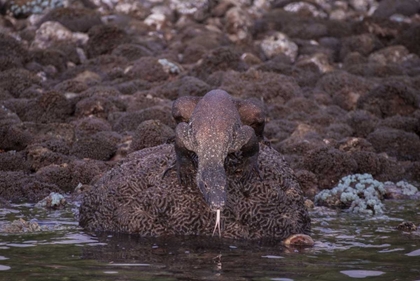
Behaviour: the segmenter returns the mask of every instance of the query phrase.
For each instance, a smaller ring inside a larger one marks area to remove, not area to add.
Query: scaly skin
[[[182,98],[174,103],[173,112],[174,117],[179,123],[176,129],[175,149],[177,158],[176,167],[181,183],[187,182],[191,175],[192,168],[195,164],[191,151],[197,156],[197,166],[196,182],[206,201],[213,210],[222,210],[226,200],[226,173],[224,167],[225,160],[228,154],[241,151],[245,165],[243,172],[247,178],[257,167],[257,162],[259,147],[258,139],[253,128],[242,124],[241,117],[238,110],[238,106],[227,92],[220,90],[212,90],[201,99],[193,97]]]

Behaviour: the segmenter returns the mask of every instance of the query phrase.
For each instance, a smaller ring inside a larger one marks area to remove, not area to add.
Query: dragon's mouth
[[[221,224],[220,209],[217,209],[216,212],[216,219],[214,228],[212,236],[213,234],[213,237],[216,232],[217,229],[218,233],[220,238],[221,236]]]

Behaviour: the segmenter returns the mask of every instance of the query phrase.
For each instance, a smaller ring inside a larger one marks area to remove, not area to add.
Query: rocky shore
[[[295,172],[306,197],[311,199],[323,189],[332,189],[343,177],[353,174],[370,174],[377,181],[408,182],[418,187],[420,180],[420,7],[419,1],[358,0],[342,1],[324,0],[302,1],[249,1],[113,0],[73,1],[50,11],[37,9],[22,13],[12,9],[14,1],[4,1],[0,2],[4,15],[0,15],[0,207],[12,202],[37,202],[53,192],[72,194],[77,186],[87,189],[131,152],[165,143],[174,135],[175,123],[171,115],[172,100],[185,95],[202,96],[211,89],[220,88],[241,99],[253,98],[263,105],[267,113],[266,137],[274,148],[282,154]]]

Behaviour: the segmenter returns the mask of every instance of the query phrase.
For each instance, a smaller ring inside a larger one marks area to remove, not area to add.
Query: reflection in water
[[[8,269],[12,268],[10,266],[0,265],[0,271],[10,270]]]
[[[355,278],[363,278],[368,277],[379,276],[385,273],[385,272],[380,271],[364,270],[347,270],[343,271],[339,271],[342,273],[350,277]]]
[[[416,250],[406,254],[408,256],[420,256],[420,249]]]
[[[313,224],[313,237],[316,242],[314,248],[285,248],[277,241],[241,241],[222,239],[215,237],[177,237],[143,238],[133,235],[102,233],[87,233],[78,227],[72,212],[68,210],[52,211],[35,211],[29,206],[14,206],[19,210],[18,215],[26,220],[36,217],[40,224],[51,226],[50,231],[15,234],[0,234],[1,280],[45,280],[45,275],[51,279],[88,280],[273,280],[284,281],[315,280],[347,280],[351,278],[386,278],[386,280],[419,280],[420,272],[416,260],[420,254],[420,231],[412,232],[402,232],[394,228],[403,221],[411,220],[418,224],[420,202],[412,201],[388,201],[386,215],[374,217],[361,217],[357,215],[345,213],[337,213],[330,210],[318,209],[312,212]],[[0,213],[0,225],[15,220],[17,212],[12,211]]]

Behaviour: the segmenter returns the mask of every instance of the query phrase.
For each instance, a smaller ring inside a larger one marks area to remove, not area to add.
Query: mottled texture
[[[10,94],[15,97],[18,98],[23,91],[32,86],[40,84],[40,80],[37,76],[30,72],[24,69],[20,68],[13,68],[5,71],[0,72],[0,88],[9,91]]]
[[[104,132],[99,132],[89,136],[82,137],[78,139],[74,142],[72,147],[69,153],[79,158],[87,158],[105,161],[110,160],[111,157],[116,153],[117,149],[118,134],[113,132],[109,132],[103,131]],[[117,135],[116,139],[113,135]]]
[[[58,22],[67,28],[74,32],[86,32],[93,26],[102,24],[99,12],[89,9],[83,8],[67,7],[63,7],[54,9],[47,13],[37,24],[40,25],[45,22],[49,21],[53,21]]]
[[[86,45],[86,49],[88,57],[91,58],[96,57],[100,55],[107,54],[111,53],[114,48],[121,44],[131,42],[127,34],[124,30],[112,25],[96,25],[90,29],[88,33],[89,39]]]
[[[258,172],[257,162],[259,146],[257,137],[253,128],[247,125],[242,125],[240,114],[232,98],[227,92],[220,90],[212,90],[201,99],[193,97],[191,101],[186,97],[174,103],[173,115],[176,120],[184,120],[190,123],[181,122],[176,126],[175,149],[177,157],[176,166],[180,182],[185,183],[189,182],[193,176],[196,176],[197,184],[208,204],[214,209],[223,208],[226,198],[226,177],[224,165],[228,154],[241,151],[244,161],[242,171],[244,178],[250,178],[254,172]],[[264,128],[264,118],[262,118],[262,126],[260,130],[261,136]],[[237,107],[246,111],[245,104]],[[195,101],[197,102],[191,114],[189,114]],[[197,168],[197,174],[192,173],[193,168]],[[182,108],[185,104],[187,109]],[[176,115],[181,114],[182,118]],[[255,118],[254,121],[261,121]]]
[[[137,128],[134,133],[133,139],[130,148],[130,152],[140,150],[149,147],[151,147],[163,144],[174,138],[175,134],[173,129],[168,126],[164,124],[159,120],[148,120],[141,123]]]
[[[387,82],[373,89],[367,94],[359,99],[357,103],[357,108],[368,111],[378,117],[384,118],[396,115],[398,114],[406,116],[412,114],[416,109],[420,108],[420,96],[419,91],[408,86],[401,82]]]
[[[0,171],[0,197],[6,200],[10,200],[14,202],[19,202],[24,201],[35,202],[42,199],[52,192],[60,192],[60,189],[56,185],[40,181],[35,177],[21,171],[16,172],[12,171]]]
[[[57,7],[63,7],[65,0],[42,0],[38,1],[34,0],[10,0],[6,1],[5,8],[7,13],[19,18],[22,17],[26,17],[32,14],[38,14],[42,12],[47,9],[51,9]]]
[[[85,194],[80,211],[80,225],[89,230],[135,233],[145,236],[178,235],[211,235],[213,230],[215,214],[206,203],[195,184],[183,186],[178,184],[176,171],[169,172],[163,179],[162,175],[166,169],[175,159],[174,145],[165,145],[145,149],[130,155],[127,161],[103,176],[92,189]],[[310,219],[304,206],[302,192],[292,171],[278,153],[262,144],[259,156],[259,164],[262,181],[257,176],[245,182],[241,180],[241,175],[231,170],[228,171],[226,204],[222,214],[222,237],[252,239],[267,238],[284,239],[295,233],[310,233]]]
[[[72,114],[73,110],[69,101],[63,94],[55,91],[50,91],[43,93],[35,100],[29,102],[30,106],[27,111],[23,113],[22,117],[22,121],[30,121],[40,123],[60,123],[64,121]]]

